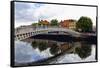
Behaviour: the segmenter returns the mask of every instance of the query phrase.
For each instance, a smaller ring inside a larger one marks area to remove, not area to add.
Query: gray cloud
[[[15,17],[16,21],[25,22],[36,21],[35,16],[34,18],[34,13],[35,9],[39,8],[41,5],[34,3],[36,4],[28,3],[16,2],[15,5]]]

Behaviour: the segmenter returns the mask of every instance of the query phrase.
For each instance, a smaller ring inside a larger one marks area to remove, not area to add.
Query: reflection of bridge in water
[[[71,47],[67,49],[51,57],[50,57],[43,59],[40,60],[35,62],[23,63],[17,63],[17,65],[36,65],[45,64],[49,64],[53,62],[53,63],[59,60],[59,58],[61,58],[65,56],[66,54],[75,53],[75,49],[78,47],[82,47],[79,45],[81,44],[77,42],[72,44],[67,45],[65,46]],[[52,42],[56,42],[57,43],[61,45],[59,46],[63,46],[61,44],[65,43],[67,42],[63,42],[51,41]],[[27,39],[30,41],[27,42],[31,42],[35,40],[32,39],[29,39],[31,40]],[[46,42],[50,42],[50,41],[51,40],[46,40]],[[43,41],[45,40],[40,40],[39,38],[40,42]],[[39,43],[38,39],[34,41],[38,41]],[[27,41],[27,40],[26,39],[26,41]],[[74,47],[74,45],[75,45],[75,46]]]
[[[21,66],[25,65],[23,66],[28,65],[35,65],[48,64],[52,64],[52,61],[54,65],[58,60],[59,62],[59,59],[64,57],[66,54],[75,53],[75,48],[80,47],[79,45],[76,46],[74,46],[67,50],[56,55],[51,57],[39,60],[40,61],[26,63],[16,63],[16,65],[23,65]]]
[[[30,37],[38,35],[45,34],[50,35],[48,34],[53,35],[69,35],[73,37],[86,37],[91,36],[95,36],[96,38],[96,34],[88,34],[90,33],[86,34],[80,33],[70,29],[62,28],[55,27],[51,28],[22,28],[18,30],[15,30],[15,40],[24,40],[22,41],[26,40],[27,42],[28,37],[30,40],[28,41],[31,42],[35,39],[31,38],[29,38]],[[73,43],[72,47],[69,49],[65,50],[58,54],[57,54],[54,56],[47,58],[45,58],[45,59],[34,62],[27,63],[23,63],[19,64],[21,63],[16,63],[16,65],[23,65],[21,66],[26,65],[36,65],[45,64],[49,64],[49,63],[58,61],[59,58],[61,58],[67,54],[71,53],[75,53],[75,49],[78,47],[80,47],[80,43],[76,42],[78,43]],[[59,44],[65,43],[66,42],[62,42],[58,41],[58,42],[53,40],[53,41],[58,43]],[[94,37],[93,38],[94,40],[95,42],[96,40],[94,38]],[[75,46],[73,45],[76,44]],[[43,42],[43,39],[42,40]],[[47,41],[48,43],[48,40]]]
[[[82,47],[80,45],[76,45],[74,46],[73,46],[69,49],[63,52],[61,52],[61,53],[56,55],[52,57],[47,59],[47,60],[42,61],[41,64],[48,64],[46,63],[50,64],[55,64],[57,61],[61,61],[58,59],[65,57],[66,53],[67,54],[75,53],[75,49],[78,47]],[[77,44],[79,44],[78,42]],[[38,62],[37,61],[37,63],[38,63]],[[52,63],[52,62],[53,62],[54,63]]]
[[[80,33],[70,29],[64,28],[59,27],[61,28],[58,27],[54,27],[50,28],[51,27],[43,28],[34,28],[30,27],[32,28],[25,27],[27,28],[23,27],[25,28],[17,29],[15,31],[15,40],[22,40],[36,35],[41,34],[50,34],[63,35],[70,35],[74,37],[80,37]],[[54,32],[56,33],[53,33]]]

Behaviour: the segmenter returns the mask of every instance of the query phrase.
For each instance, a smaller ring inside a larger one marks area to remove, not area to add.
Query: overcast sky
[[[21,25],[28,25],[38,21],[39,20],[46,20],[50,21],[52,19],[58,19],[59,21],[61,20],[70,19],[74,19],[78,20],[81,16],[86,16],[91,18],[93,22],[93,25],[96,25],[96,7],[90,7],[78,6],[64,5],[47,4],[34,3],[16,2],[15,5],[15,27],[17,27]]]

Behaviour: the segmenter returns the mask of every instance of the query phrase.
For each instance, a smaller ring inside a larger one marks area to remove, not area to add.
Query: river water
[[[46,64],[51,64],[66,63],[81,62],[96,61],[96,44],[85,42],[87,41],[71,41],[61,42],[49,40],[37,39],[30,38],[22,41],[15,41],[15,64],[25,64],[33,62],[37,62],[43,60],[46,60],[42,62]],[[49,59],[47,60],[44,59]]]

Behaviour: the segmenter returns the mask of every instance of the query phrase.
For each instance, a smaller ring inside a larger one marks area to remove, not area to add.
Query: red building
[[[76,20],[70,19],[66,20],[60,22],[60,27],[72,29],[74,29],[76,25]]]

